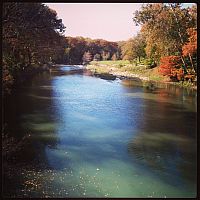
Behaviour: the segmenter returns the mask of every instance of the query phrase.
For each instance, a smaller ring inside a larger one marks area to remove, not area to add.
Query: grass
[[[177,85],[184,88],[193,88],[194,86],[192,82],[186,81],[181,81],[179,82],[175,82],[175,85]]]
[[[127,60],[107,61],[93,61],[86,67],[89,69],[97,73],[108,73],[130,77],[134,77],[135,76],[155,81],[161,81],[163,80],[163,76],[153,69],[151,69],[149,63],[151,64],[149,60],[145,59],[142,59],[140,63],[136,61],[133,61],[132,63]]]
[[[126,60],[108,61],[92,61],[88,66],[87,64],[87,69],[89,69],[94,72],[99,74],[108,73],[119,76],[132,77],[137,77],[145,81],[167,82],[169,82],[169,79],[168,79],[164,76],[160,74],[157,67],[152,68],[152,61],[148,59],[142,59],[140,63],[136,61],[130,62]],[[173,82],[173,84],[174,84],[181,87],[188,88],[194,87],[192,83],[185,81],[183,82]]]
[[[159,81],[163,81],[163,77],[159,75],[150,75],[150,80]]]
[[[122,65],[126,65],[131,63],[127,60],[118,60],[114,61],[110,60],[108,61],[92,61],[91,64],[93,65],[97,64],[108,65],[112,66],[113,65],[117,66]]]

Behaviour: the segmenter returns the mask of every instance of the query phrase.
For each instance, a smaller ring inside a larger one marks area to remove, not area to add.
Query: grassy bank
[[[135,63],[130,63],[129,61],[119,60],[117,61],[92,61],[86,68],[92,71],[93,73],[98,74],[110,74],[114,75],[118,77],[131,78],[138,78],[144,82],[144,83],[149,82],[157,82],[173,84],[182,87],[192,88],[196,89],[196,88],[192,83],[186,82],[172,82],[169,77],[164,76],[159,73],[158,68],[159,67],[153,67],[152,69],[152,64],[147,60],[143,60],[139,63],[133,62]]]

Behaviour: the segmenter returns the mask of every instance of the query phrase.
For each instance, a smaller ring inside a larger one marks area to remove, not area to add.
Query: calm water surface
[[[25,86],[14,95],[6,100],[5,117],[9,131],[16,137],[20,138],[28,134],[30,135],[28,144],[24,148],[20,156],[16,158],[16,164],[11,181],[7,180],[4,184],[8,187],[5,195],[13,197],[196,197],[196,93],[169,86],[165,89],[158,89],[152,92],[140,87],[131,87],[128,81],[109,81],[87,75],[89,73],[69,73],[75,67],[63,66],[49,73],[45,73],[38,76],[29,84]]]

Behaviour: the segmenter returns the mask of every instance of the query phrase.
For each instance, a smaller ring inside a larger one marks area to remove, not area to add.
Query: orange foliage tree
[[[189,36],[189,41],[185,44],[183,45],[182,49],[182,53],[184,57],[187,57],[188,56],[190,60],[192,68],[196,71],[196,69],[194,65],[192,57],[196,57],[195,56],[197,52],[197,30],[195,28],[191,28],[187,30],[187,32]]]
[[[169,76],[171,79],[180,80],[183,78],[184,74],[184,72],[181,67],[181,57],[179,56],[165,56],[167,57],[162,57],[160,60],[159,72],[163,75]]]

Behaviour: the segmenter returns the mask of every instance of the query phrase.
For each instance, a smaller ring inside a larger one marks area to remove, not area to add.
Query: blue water
[[[109,81],[79,73],[71,75],[64,72],[76,69],[76,66],[63,66],[49,73],[36,77],[30,84],[22,89],[15,98],[21,113],[17,115],[18,122],[17,127],[23,134],[30,133],[31,147],[27,148],[27,157],[34,161],[31,167],[27,170],[25,157],[21,168],[22,186],[17,186],[13,196],[18,197],[195,197],[196,193],[196,97],[180,89],[168,88],[149,91],[141,87],[128,87],[121,80]]]

